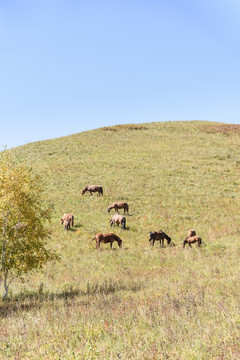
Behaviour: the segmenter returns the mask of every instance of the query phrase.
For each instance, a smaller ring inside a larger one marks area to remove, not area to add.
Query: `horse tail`
[[[126,219],[127,218],[123,217],[123,229],[126,229]]]
[[[90,243],[94,240],[96,240],[96,234],[91,240],[89,243]]]
[[[74,226],[74,216],[72,215],[71,221],[71,225]]]
[[[100,192],[103,196],[103,189],[104,188],[100,187]]]
[[[154,233],[150,232],[150,237],[149,241],[153,240],[153,234]]]
[[[129,212],[129,207],[127,203],[126,206],[126,211]]]
[[[199,236],[198,243],[199,247],[202,243],[202,240]]]

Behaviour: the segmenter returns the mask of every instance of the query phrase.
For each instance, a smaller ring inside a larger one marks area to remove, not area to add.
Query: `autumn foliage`
[[[51,235],[50,229],[46,228],[45,223],[50,221],[51,209],[45,205],[44,200],[42,183],[40,179],[25,163],[18,160],[4,151],[1,155],[0,162],[0,277],[0,285],[4,284],[5,292],[4,297],[7,296],[10,283],[17,277],[34,269],[39,268],[48,261],[56,258],[56,254],[46,248],[46,246],[50,239]]]

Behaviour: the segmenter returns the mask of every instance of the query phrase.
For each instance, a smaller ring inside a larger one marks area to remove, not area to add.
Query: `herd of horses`
[[[119,214],[119,210],[123,208],[125,216],[126,211],[129,215],[129,205],[125,202],[115,202],[107,207],[108,214],[113,208],[115,211],[115,213],[110,221],[111,227],[117,225],[117,226],[121,225],[124,230],[126,229],[126,217]],[[122,241],[116,234],[112,233],[102,234],[103,233],[98,233],[91,239],[90,243],[94,240],[96,241],[96,248],[100,248],[100,243],[110,243],[111,248],[114,241],[118,243],[119,247],[122,247]],[[166,239],[168,245],[171,243],[171,238],[165,233],[161,230],[158,231],[150,232],[150,236],[149,241],[153,247],[155,242],[159,240],[160,244],[160,248],[164,246],[164,239]],[[197,243],[199,247],[202,243],[202,239],[196,234],[196,230],[192,229],[188,231],[188,235],[183,242],[183,249],[187,243],[191,248],[193,243]],[[70,230],[71,226],[74,226],[74,215],[70,213],[65,213],[60,220],[61,224],[64,224],[64,229]],[[103,195],[103,190],[102,186],[96,185],[88,185],[81,191],[83,196],[88,190],[91,196],[93,192],[98,192],[98,195]]]

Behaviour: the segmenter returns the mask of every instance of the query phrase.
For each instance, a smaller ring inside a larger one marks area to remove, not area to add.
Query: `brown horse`
[[[197,242],[199,247],[202,243],[202,239],[199,236],[195,235],[196,236],[188,237],[186,238],[183,243],[183,249],[187,243],[190,246],[188,247],[192,247],[192,244]]]
[[[90,242],[93,242],[91,241],[96,240],[96,248],[98,248],[100,247],[100,243],[110,243],[110,247],[112,248],[112,244],[115,240],[118,243],[119,247],[122,247],[122,241],[118,236],[113,233],[101,234],[103,233],[97,233],[92,239]]]
[[[126,220],[125,216],[117,214],[115,214],[110,221],[111,228],[113,225],[114,227],[116,223],[118,226],[121,225],[123,229],[126,229]]]
[[[113,203],[109,206],[107,210],[108,210],[108,213],[110,213],[111,209],[113,209],[114,207],[115,213],[117,212],[118,214],[119,212],[118,210],[123,208],[124,210],[124,215],[126,211],[128,214],[129,210],[129,207],[127,203],[125,202],[115,202]]]
[[[98,192],[98,195],[101,195],[99,194],[103,195],[103,188],[101,186],[95,185],[89,185],[85,187],[82,191],[82,195],[84,195],[86,191],[89,191],[92,196],[92,192]]]
[[[73,226],[74,226],[74,218],[73,214],[69,213],[65,213],[62,217],[60,221],[62,225],[63,223],[64,225],[64,229],[68,230],[70,229],[70,225]]]
[[[160,247],[162,246],[163,248],[164,243],[164,239],[166,239],[168,244],[170,244],[171,240],[171,238],[161,230],[157,231],[159,232],[150,232],[150,237],[149,241],[153,241],[152,246],[154,246],[155,241],[158,240],[160,241]]]

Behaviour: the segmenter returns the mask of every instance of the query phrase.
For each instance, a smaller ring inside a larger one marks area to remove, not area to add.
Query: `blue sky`
[[[38,140],[50,139],[104,126],[126,123],[178,120],[205,120],[232,123],[240,123],[240,46],[240,0],[164,0],[123,0],[119,1],[93,0],[84,1],[62,0],[35,1],[15,0],[10,1],[0,0],[0,46],[1,50],[0,63],[0,151],[5,145],[9,148]]]

